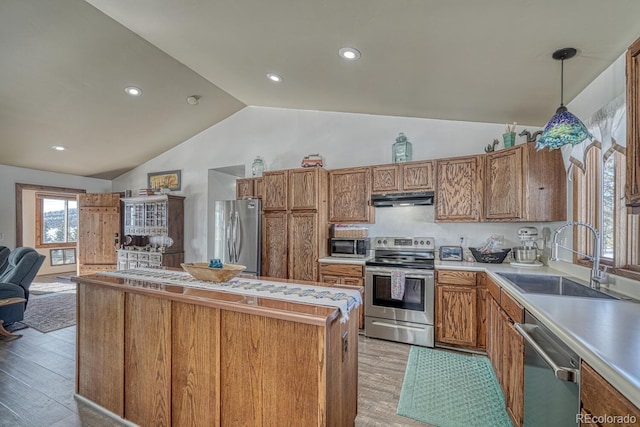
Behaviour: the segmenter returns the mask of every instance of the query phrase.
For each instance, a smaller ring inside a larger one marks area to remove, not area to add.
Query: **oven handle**
[[[514,323],[514,327],[518,333],[522,336],[533,349],[537,353],[541,356],[552,369],[557,379],[564,381],[577,383],[579,370],[569,367],[559,366],[552,358],[535,340],[525,328],[532,326],[518,323]]]
[[[430,270],[420,270],[401,268],[397,268],[398,270],[402,270],[406,271],[405,277],[412,278],[421,278],[425,277],[427,278],[435,276],[434,272]],[[385,274],[390,276],[393,269],[376,267],[366,267],[365,273]]]

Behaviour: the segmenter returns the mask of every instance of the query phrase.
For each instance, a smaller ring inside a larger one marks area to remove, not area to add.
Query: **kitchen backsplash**
[[[375,208],[376,223],[369,225],[369,237],[384,236],[423,236],[434,237],[437,247],[445,245],[460,245],[459,237],[464,237],[463,247],[467,256],[468,247],[478,247],[484,244],[490,235],[499,235],[504,237],[504,246],[509,248],[521,245],[517,237],[517,230],[524,226],[533,226],[537,228],[540,237],[547,236],[547,241],[557,227],[563,222],[550,223],[434,223],[435,206],[408,206],[406,207],[397,207]],[[538,244],[541,248],[543,244],[541,239]]]

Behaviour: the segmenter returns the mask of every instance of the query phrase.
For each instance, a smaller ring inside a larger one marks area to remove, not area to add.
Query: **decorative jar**
[[[261,177],[265,169],[265,167],[263,159],[259,156],[257,156],[253,162],[252,167],[252,176],[255,177]]]
[[[392,161],[395,163],[404,162],[408,162],[412,160],[412,144],[408,140],[404,134],[400,132],[392,148]]]

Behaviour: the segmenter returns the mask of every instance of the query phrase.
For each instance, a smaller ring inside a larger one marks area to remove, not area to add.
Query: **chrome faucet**
[[[568,222],[555,229],[553,237],[553,245],[552,254],[550,260],[553,261],[558,261],[558,249],[562,248],[586,257],[592,261],[592,266],[590,278],[590,288],[599,289],[600,285],[607,282],[606,272],[600,271],[601,244],[600,235],[597,229],[591,225],[587,223],[575,221],[576,222]],[[591,231],[593,235],[593,242],[594,252],[593,257],[580,252],[568,247],[560,245],[558,242],[558,236],[564,229],[572,226],[581,226],[585,227]]]

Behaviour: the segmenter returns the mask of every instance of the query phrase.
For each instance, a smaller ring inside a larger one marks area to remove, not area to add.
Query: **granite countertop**
[[[436,269],[452,269],[478,271],[484,271],[523,306],[562,340],[585,361],[640,409],[640,304],[636,301],[612,300],[524,293],[496,273],[503,272],[535,274],[569,275],[546,266],[535,268],[520,268],[505,264],[491,264],[443,261],[436,261]]]

